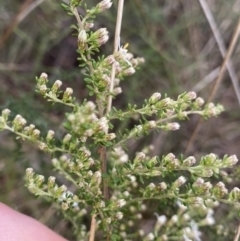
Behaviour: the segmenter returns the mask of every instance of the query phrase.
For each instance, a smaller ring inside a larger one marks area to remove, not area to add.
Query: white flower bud
[[[145,233],[143,229],[140,229],[138,232],[141,237],[144,236]]]
[[[167,130],[178,130],[180,127],[179,123],[169,123],[165,126]]]
[[[167,184],[164,182],[162,182],[158,184],[157,188],[159,191],[163,191],[167,189]]]
[[[45,85],[41,85],[40,87],[39,85],[39,90],[42,95],[46,94],[47,90],[47,86]]]
[[[126,154],[122,154],[119,159],[120,163],[127,163],[129,158],[128,159],[128,155]]]
[[[201,107],[204,103],[204,99],[200,97],[198,97],[195,101],[195,102],[198,107]]]
[[[47,145],[45,143],[41,142],[40,144],[39,142],[39,149],[42,150],[47,150]]]
[[[154,120],[148,122],[148,124],[149,128],[152,129],[156,128],[157,124],[156,125],[156,121],[152,121]]]
[[[117,205],[120,209],[122,207],[125,206],[126,202],[124,199],[120,199],[119,201],[118,199]]]
[[[141,152],[137,153],[137,154],[134,160],[134,162],[135,164],[141,162],[145,159],[146,155],[144,154],[146,153]]]
[[[186,183],[186,178],[184,176],[180,176],[173,184],[173,188],[179,188],[181,186]]]
[[[134,74],[136,72],[134,68],[132,67],[129,68],[125,70],[124,71],[124,75],[125,75],[129,76]]]
[[[65,192],[67,191],[67,187],[64,185],[60,186],[58,189],[58,191],[61,192],[61,195]]]
[[[188,100],[192,100],[196,99],[197,96],[195,92],[191,91],[193,92],[189,92],[183,97],[186,98]]]
[[[98,45],[100,46],[104,44],[108,41],[109,37],[108,35],[104,35],[106,36],[102,36],[102,37],[97,39]]]
[[[46,138],[48,141],[52,140],[55,133],[53,130],[49,130],[47,134],[47,137]]]
[[[62,210],[64,210],[64,211],[69,209],[69,207],[67,203],[63,202],[61,205]]]
[[[46,178],[42,175],[38,175],[35,180],[37,186],[38,186],[42,185],[45,179]]]
[[[146,240],[150,241],[154,240],[155,237],[153,233],[149,233],[145,238]]]
[[[97,6],[97,7],[99,11],[100,12],[105,11],[105,10],[110,8],[112,6],[112,2],[109,0],[104,0],[100,2]]]
[[[27,168],[26,171],[26,176],[29,180],[30,179],[34,176],[34,172],[32,168]]]
[[[55,183],[56,177],[52,176],[51,175],[48,179],[48,187],[49,189],[53,188]]]
[[[117,87],[115,89],[114,87],[112,94],[113,92],[113,96],[114,94],[115,96],[121,94],[122,92],[122,88],[121,87]]]
[[[154,183],[150,183],[147,187],[148,188],[151,190],[154,190],[156,186]]]
[[[112,140],[116,138],[116,134],[114,133],[110,133],[105,136],[105,140],[108,141]]]
[[[230,156],[224,160],[224,165],[225,163],[227,167],[230,167],[234,165],[238,162],[238,159],[236,155],[231,155],[233,156]]]
[[[187,199],[187,202],[190,204],[203,204],[203,199],[200,197],[191,197]]]
[[[113,55],[110,55],[104,59],[104,64],[108,65],[112,65],[115,61],[115,59]]]
[[[61,87],[62,83],[62,81],[58,80],[56,80],[53,85],[51,89],[53,93],[56,93],[59,88]]]
[[[130,193],[128,191],[124,191],[123,194],[125,197],[129,197]]]
[[[95,23],[86,23],[85,25],[85,29],[89,29],[93,28],[94,24]]]
[[[5,109],[2,111],[2,115],[5,120],[7,119],[11,111],[9,109]]]
[[[121,212],[117,212],[116,214],[116,218],[119,220],[121,220],[123,217],[123,213]]]
[[[32,135],[33,133],[33,137],[38,138],[40,134],[40,130],[36,129],[34,129]]]
[[[69,144],[69,142],[71,139],[72,135],[68,133],[68,134],[65,135],[63,141],[64,144]]]
[[[85,50],[85,49],[87,45],[87,34],[85,30],[84,29],[80,31],[78,35],[78,46],[80,50],[81,51]]]
[[[191,166],[195,164],[196,162],[196,160],[194,156],[189,156],[189,157],[184,160],[183,159],[183,164],[187,166]]]
[[[93,103],[95,102],[89,101],[85,104],[86,109],[90,112],[92,112],[96,109],[96,105]]]
[[[48,77],[49,76],[45,73],[42,73],[40,76],[40,78],[47,79]]]
[[[154,104],[160,100],[161,98],[161,93],[155,92],[157,93],[155,93],[150,97],[149,102],[150,104]]]
[[[67,87],[65,93],[69,96],[73,93],[73,89],[68,87],[68,89]]]
[[[81,30],[78,35],[78,41],[81,43],[86,43],[87,41],[87,34],[85,30]]]
[[[44,85],[48,82],[48,78],[47,80],[48,76],[46,73],[42,73],[38,79],[37,78],[37,82],[39,86]]]

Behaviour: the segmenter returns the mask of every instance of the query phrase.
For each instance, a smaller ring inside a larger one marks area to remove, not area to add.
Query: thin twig
[[[114,49],[113,53],[115,53],[119,50],[118,49],[120,38],[121,26],[122,20],[123,8],[124,4],[124,0],[119,0],[118,5],[118,9],[116,25],[115,34],[114,45]],[[111,77],[110,87],[109,89],[110,93],[113,91],[115,75],[116,66],[114,62],[112,66]],[[112,95],[109,95],[108,100],[106,114],[111,110],[112,104]]]
[[[113,54],[117,52],[120,39],[120,37],[122,18],[123,12],[124,0],[119,0],[118,4],[118,8],[115,33],[114,43],[114,47]],[[100,152],[101,166],[101,170],[102,174],[108,173],[107,172],[107,154],[106,147],[102,147]],[[110,85],[109,92],[112,93],[114,85],[114,83],[116,67],[115,63],[113,63],[111,73],[111,80]],[[103,190],[104,196],[106,200],[109,198],[109,191],[108,182],[106,178],[103,178]],[[107,101],[106,115],[109,113],[112,107],[112,95],[110,94]],[[110,233],[108,233],[107,236],[107,241],[111,240],[110,239]]]
[[[94,241],[95,236],[96,222],[96,217],[94,213],[91,220],[91,224],[89,237],[89,241]]]
[[[114,43],[114,47],[113,54],[117,52],[118,50],[119,43],[120,37],[121,28],[122,18],[123,12],[124,0],[119,0],[118,4],[118,8],[115,33]],[[107,161],[106,148],[102,146],[100,155],[101,159],[102,173],[103,174],[107,173]],[[110,93],[113,91],[115,75],[116,66],[115,63],[113,63],[111,73],[111,79],[109,91]],[[103,190],[104,196],[106,200],[109,198],[108,195],[109,194],[108,187],[107,178],[103,179]],[[111,93],[108,97],[106,113],[106,115],[110,112],[112,105],[112,96]]]
[[[72,11],[74,14],[77,20],[80,30],[83,30],[83,25],[79,15],[76,7],[74,7]]]
[[[236,44],[239,37],[240,31],[240,19],[239,17],[238,23],[230,43],[227,53],[221,66],[221,68],[218,76],[211,92],[207,101],[207,103],[211,102],[214,97],[221,82],[223,78],[225,70],[226,70],[227,66],[227,64],[232,54]],[[185,152],[186,156],[188,154],[191,148],[192,144],[193,143],[198,132],[199,131],[203,121],[204,120],[199,118],[197,124],[197,125],[187,145]]]
[[[94,241],[95,237],[96,225],[96,214],[93,214],[91,218],[91,224],[89,234],[89,241]],[[71,9],[77,20],[79,29],[82,30],[84,29],[84,27],[83,25],[80,17],[76,7],[74,7]],[[89,54],[87,55],[88,65],[91,73],[93,73],[93,68],[91,60],[91,56]],[[100,117],[102,117],[102,108],[99,107],[103,106],[98,103],[98,106]],[[100,151],[100,159],[102,155]],[[99,161],[103,162],[102,161],[102,160]]]
[[[240,225],[239,225],[237,230],[236,233],[235,238],[234,236],[234,241],[239,241],[240,233]]]
[[[118,50],[118,44],[120,37],[121,24],[122,20],[122,16],[124,0],[119,0],[118,11],[116,27],[114,45],[114,52],[115,54]],[[99,148],[101,167],[101,173],[102,175],[107,173],[107,162],[106,147],[102,146]],[[96,224],[96,217],[95,213],[92,217],[90,230],[89,241],[94,241],[95,236]],[[109,196],[108,185],[107,179],[103,177],[102,181],[103,187],[103,192],[105,200],[108,200]],[[115,74],[115,64],[112,65],[111,77],[110,90],[108,91],[112,92],[114,84]],[[73,12],[78,22],[79,28],[83,30],[83,25],[77,10],[78,9],[74,8]],[[108,98],[106,113],[106,114],[111,110],[112,102],[112,97],[111,94]],[[102,102],[101,104],[98,100],[98,105],[100,117],[104,116],[103,115],[103,113]],[[91,70],[92,73],[93,69],[91,61],[91,56],[89,55],[88,54],[87,58],[89,62],[90,72]],[[109,234],[107,239],[108,241],[109,239]]]
[[[221,54],[223,59],[226,54],[226,50],[224,42],[220,32],[218,28],[212,13],[206,1],[207,0],[199,0],[199,2],[205,15],[212,30],[213,34],[215,38]],[[238,82],[238,78],[233,66],[232,61],[231,63],[230,57],[229,59],[226,63],[226,67],[229,73],[230,78],[232,82],[236,96],[238,100],[239,106],[240,104],[240,95]]]

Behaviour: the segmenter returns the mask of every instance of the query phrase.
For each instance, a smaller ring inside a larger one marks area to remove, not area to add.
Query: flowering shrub
[[[109,40],[108,30],[104,28],[93,30],[95,17],[100,13],[110,8],[113,3],[109,0],[103,0],[90,10],[82,0],[71,0],[69,5],[63,4],[64,9],[71,15],[76,16],[77,24],[73,26],[77,33],[79,59],[85,72],[85,80],[90,96],[95,96],[95,102],[87,100],[80,104],[74,97],[72,88],[61,89],[62,81],[56,80],[51,87],[48,83],[48,75],[44,72],[36,80],[36,91],[49,101],[55,103],[60,103],[69,107],[64,124],[66,132],[60,142],[55,138],[55,130],[49,130],[46,136],[42,136],[40,131],[32,124],[27,125],[27,121],[20,115],[10,120],[10,110],[4,109],[0,118],[0,130],[8,130],[15,133],[20,139],[34,142],[42,151],[53,154],[52,163],[55,170],[65,177],[75,187],[71,191],[53,176],[46,178],[42,175],[35,173],[31,167],[26,170],[26,181],[28,189],[35,195],[51,199],[62,211],[65,218],[71,223],[78,240],[93,240],[97,239],[106,240],[201,240],[201,227],[215,225],[214,208],[221,203],[226,203],[238,208],[240,196],[240,189],[235,187],[228,191],[223,181],[215,182],[211,177],[221,177],[224,169],[233,167],[238,161],[236,155],[220,158],[214,154],[205,155],[198,162],[193,156],[185,157],[177,157],[171,153],[161,157],[157,156],[150,156],[150,151],[153,147],[147,146],[136,153],[134,158],[130,158],[128,152],[128,140],[137,139],[155,130],[174,131],[180,128],[179,123],[174,120],[187,120],[189,115],[196,114],[206,118],[218,116],[223,110],[223,106],[210,103],[204,105],[204,100],[193,92],[183,93],[175,100],[162,95],[157,92],[144,101],[141,107],[129,103],[125,111],[112,107],[112,99],[122,92],[120,85],[123,79],[134,74],[137,68],[144,63],[144,59],[134,57],[125,47],[120,46],[120,32],[123,1],[119,0],[119,6],[116,29],[114,51],[112,55],[93,58],[95,53],[99,52],[99,48]],[[120,133],[116,132],[113,123],[113,119],[123,121],[132,118],[137,119],[139,123],[132,128]],[[146,210],[151,211],[150,203],[158,203],[161,214],[153,209],[154,224],[146,228],[141,221]],[[77,8],[81,6],[85,11],[85,15],[79,15]],[[175,210],[175,215],[169,215],[168,206]],[[89,230],[83,220],[90,220]]]

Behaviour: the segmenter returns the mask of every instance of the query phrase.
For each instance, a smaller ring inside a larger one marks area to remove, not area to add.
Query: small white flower
[[[78,39],[79,43],[84,44],[86,43],[87,39],[87,35],[85,30],[81,30],[78,35]]]
[[[65,89],[67,90],[65,91],[67,95],[71,95],[73,93],[73,89],[69,87]]]
[[[54,84],[54,86],[58,87],[58,88],[62,85],[62,81],[60,80],[56,80]]]
[[[97,6],[100,12],[104,11],[104,10],[108,9],[112,6],[112,2],[109,0],[104,0],[100,2]]]
[[[198,228],[197,223],[196,225],[195,221],[192,220],[191,223],[192,236],[194,237],[195,241],[201,241],[200,237],[201,235],[201,233]]]
[[[140,229],[138,232],[141,237],[144,236],[145,233],[144,230]]]
[[[121,220],[123,217],[123,213],[121,212],[117,212],[116,214],[116,218],[119,220]]]
[[[121,163],[125,163],[128,162],[128,155],[126,154],[124,154],[120,156],[119,160]]]
[[[132,175],[126,175],[132,180],[130,181],[135,182],[136,181],[136,177]]]
[[[159,216],[156,212],[154,214],[157,218],[157,223],[160,225],[164,225],[166,223],[167,219],[165,215],[163,215]]]
[[[117,204],[120,209],[122,207],[125,206],[126,202],[124,199],[120,199],[119,201],[118,199],[118,204]]]
[[[150,183],[148,186],[149,189],[152,190],[157,186],[153,183]]]
[[[42,78],[47,79],[48,75],[46,73],[42,73],[40,76],[40,78]]]
[[[125,197],[129,197],[130,193],[128,191],[124,191],[123,194]]]
[[[151,241],[152,239],[153,241],[155,237],[153,233],[150,233],[146,236],[147,240]]]
[[[171,220],[173,223],[177,223],[178,221],[178,216],[177,215],[173,215],[171,219]]]

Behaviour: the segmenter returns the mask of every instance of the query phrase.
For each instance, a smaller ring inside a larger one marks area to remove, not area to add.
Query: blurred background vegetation
[[[216,69],[222,64],[223,60],[206,18],[198,1],[188,0],[132,0],[125,2],[125,6],[121,37],[122,44],[129,43],[129,50],[137,56],[143,56],[146,62],[137,73],[124,81],[123,86],[123,94],[114,101],[115,106],[123,108],[130,102],[139,105],[155,91],[176,98],[181,92],[195,90],[200,97],[208,98],[215,79],[218,75]],[[40,0],[10,0],[0,2],[0,110],[7,108],[11,109],[13,116],[20,114],[44,133],[49,129],[58,130],[58,136],[63,131],[64,107],[59,105],[52,106],[34,92],[35,82],[35,76],[39,76],[43,72],[47,72],[52,82],[60,78],[64,83],[64,87],[71,86],[79,102],[88,96],[83,80],[83,76],[77,60],[77,43],[72,30],[68,27],[75,22],[74,18],[67,16],[60,5],[60,1]],[[41,152],[32,144],[15,140],[14,135],[3,131],[0,135],[0,201],[38,219],[66,237],[72,240],[71,233],[66,232],[69,224],[62,220],[48,204],[34,198],[24,186],[24,174],[27,167],[32,166],[38,172],[47,176],[52,174],[51,157]],[[227,71],[213,102],[222,103],[227,110],[218,119],[214,118],[205,122],[197,136],[188,154],[193,154],[197,157],[212,152],[222,156],[226,154],[235,154],[240,158],[240,108]],[[172,152],[176,155],[184,154],[188,142],[196,125],[197,118],[193,117],[187,122],[183,122],[179,131],[172,133],[155,133],[131,148],[133,152],[146,142],[155,146],[154,155],[160,155]],[[209,6],[227,49],[237,23],[240,11],[240,0],[206,0]],[[99,15],[94,28],[107,27],[110,33],[110,42],[102,48],[102,52],[106,55],[112,52],[116,13],[117,1],[113,0],[114,4],[111,10]],[[240,47],[238,43],[232,59],[236,74],[240,78],[239,64],[240,60]],[[89,5],[97,4],[98,0],[88,0]],[[226,208],[219,212],[219,218],[227,212]],[[226,221],[237,219],[225,216]],[[135,123],[122,123],[123,127]]]

